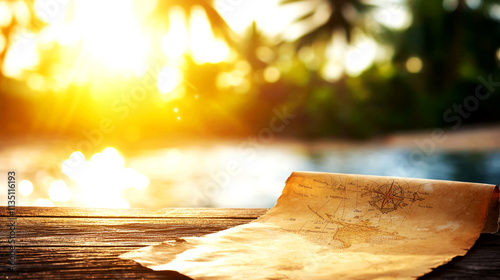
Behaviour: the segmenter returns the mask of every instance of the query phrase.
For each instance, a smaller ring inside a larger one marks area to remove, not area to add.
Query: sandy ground
[[[438,129],[418,132],[397,134],[393,134],[383,139],[384,145],[399,147],[433,146],[438,149],[469,150],[483,150],[500,149],[500,125],[495,125],[493,126],[486,126],[465,128],[457,130],[444,130]]]
[[[326,138],[308,141],[299,141],[292,139],[273,142],[278,145],[283,144],[289,146],[300,145],[305,145],[314,149],[347,149],[351,150],[361,148],[399,148],[429,150],[456,151],[481,151],[496,150],[500,149],[500,123],[493,125],[488,125],[464,127],[457,130],[435,128],[437,129],[407,132],[397,132],[367,140],[358,140],[334,138]]]

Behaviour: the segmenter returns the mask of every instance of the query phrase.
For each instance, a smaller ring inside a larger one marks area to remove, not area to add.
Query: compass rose
[[[378,189],[372,191],[372,198],[370,202],[371,205],[379,209],[383,213],[387,213],[407,205],[403,203],[404,198],[403,189],[397,184],[393,181],[390,185],[383,185]]]

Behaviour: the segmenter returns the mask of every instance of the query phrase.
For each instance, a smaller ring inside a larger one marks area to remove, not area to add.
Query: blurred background
[[[7,170],[17,171],[18,204],[28,206],[135,207],[272,207],[280,194],[286,179],[292,171],[315,171],[456,180],[500,184],[500,2],[491,0],[390,0],[166,0],[162,1],[110,0],[0,0],[0,168],[2,184],[6,186]],[[7,190],[0,192],[1,205],[6,205]]]

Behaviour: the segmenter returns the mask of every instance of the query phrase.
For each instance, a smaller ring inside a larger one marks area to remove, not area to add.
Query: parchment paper
[[[277,203],[269,212],[253,222],[201,237],[193,237],[144,248],[124,254],[122,258],[131,259],[155,270],[174,270],[196,279],[413,279],[429,272],[432,268],[447,262],[457,255],[464,255],[482,232],[494,232],[498,231],[499,201],[499,189],[496,185],[417,179],[322,173],[294,172],[288,179],[282,194]]]

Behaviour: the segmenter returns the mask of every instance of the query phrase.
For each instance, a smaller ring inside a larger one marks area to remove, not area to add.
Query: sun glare
[[[372,65],[376,58],[379,47],[373,39],[359,31],[354,33],[353,40],[349,45],[346,41],[345,37],[341,32],[337,32],[333,37],[329,43],[326,50],[327,59],[321,70],[322,76],[327,80],[332,82],[337,80],[342,76],[343,72],[352,77],[358,76],[365,70]]]
[[[179,6],[173,6],[169,11],[169,25],[167,34],[163,38],[161,44],[162,50],[166,56],[175,58],[180,57],[185,53],[187,49],[188,39],[188,32],[187,27],[186,16],[184,10]]]
[[[51,183],[49,190],[49,197],[51,201],[58,202],[65,202],[69,200],[71,196],[71,192],[64,181],[60,180],[56,180]]]
[[[411,23],[412,19],[411,14],[407,9],[409,8],[401,2],[395,1],[390,1],[384,2],[380,1],[380,6],[373,11],[373,15],[377,21],[389,28],[395,29],[399,30],[407,28]]]
[[[30,32],[25,22],[7,38],[0,34],[0,50],[6,51],[5,59],[2,64],[2,71],[7,77],[29,79],[29,87],[37,91],[55,90],[60,91],[68,88],[69,84],[82,85],[92,83],[93,87],[100,84],[95,80],[105,77],[121,76],[127,78],[132,75],[141,77],[147,74],[152,58],[155,57],[155,63],[168,63],[168,67],[173,67],[173,79],[158,81],[158,90],[164,94],[170,92],[178,86],[183,76],[183,56],[191,56],[196,64],[219,63],[227,60],[231,53],[229,46],[222,39],[215,36],[213,32],[205,11],[200,5],[188,10],[180,6],[172,6],[161,20],[166,23],[166,30],[162,30],[161,25],[150,25],[150,18],[156,5],[156,1],[147,1],[143,4],[133,0],[111,0],[107,1],[89,0],[81,1],[75,0],[58,2],[49,5],[43,1],[34,1],[34,16],[46,24],[36,33]],[[49,69],[51,79],[41,76],[34,77],[30,71],[34,71],[42,59],[43,52],[52,50],[55,46],[59,47],[58,57]],[[0,27],[8,24],[24,10],[17,6],[17,10],[13,10],[14,5],[0,4]]]
[[[125,168],[125,161],[115,148],[107,148],[101,153],[94,154],[88,162],[80,152],[74,152],[69,159],[64,162],[62,168],[63,173],[70,177],[78,185],[82,200],[86,206],[95,207],[118,208],[127,208],[131,206],[125,199],[121,197],[123,190],[130,188],[134,188],[138,190],[144,190],[149,184],[149,178],[132,168]]]
[[[372,39],[364,35],[359,34],[355,40],[351,45],[347,47],[345,62],[345,70],[348,75],[353,76],[357,76],[366,69],[374,62],[376,55],[377,47],[377,43]]]
[[[5,76],[13,78],[18,78],[22,76],[24,70],[32,69],[38,64],[40,59],[37,52],[37,41],[34,33],[18,28],[12,34],[10,46],[7,50],[2,66],[2,71]]]
[[[205,11],[201,7],[197,6],[191,9],[190,32],[189,38],[190,42],[190,47],[194,61],[199,64],[206,63],[216,63],[224,61],[229,55],[229,47],[220,39],[216,39],[210,27]]]
[[[125,1],[117,0],[104,1],[90,0],[85,1],[78,1],[78,6],[75,10],[75,27],[81,30],[85,43],[84,50],[106,64],[106,65],[115,69],[127,69],[137,71],[141,71],[144,66],[148,49],[148,39],[141,31],[141,26],[135,13],[132,0]]]
[[[162,94],[166,94],[172,92],[182,81],[182,73],[179,69],[178,67],[167,65],[160,70],[158,74],[157,83],[157,87],[160,93]]]

